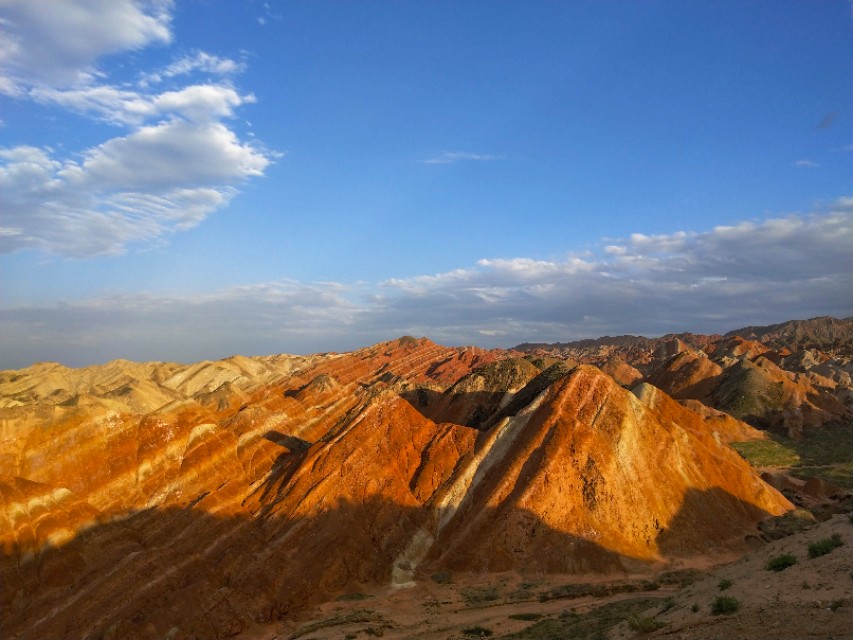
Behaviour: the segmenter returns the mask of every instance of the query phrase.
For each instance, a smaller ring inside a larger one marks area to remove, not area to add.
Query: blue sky
[[[189,361],[231,355],[348,350],[408,333],[445,343],[498,346],[628,333],[711,332],[814,315],[853,315],[853,20],[849,1],[795,2],[359,2],[56,0],[0,0],[0,368],[17,368],[42,359],[82,365],[119,358]]]

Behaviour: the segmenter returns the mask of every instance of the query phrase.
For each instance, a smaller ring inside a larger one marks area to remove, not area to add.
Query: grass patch
[[[689,585],[704,577],[704,573],[697,569],[680,569],[663,572],[656,577],[656,581],[663,585],[674,585],[684,587]]]
[[[844,544],[839,534],[834,534],[829,538],[825,538],[810,544],[808,548],[809,558],[816,558],[827,554]]]
[[[573,614],[562,616],[558,619],[547,618],[539,621],[518,632],[502,637],[506,640],[583,640],[602,637],[614,626],[633,617],[640,617],[648,610],[660,604],[661,598],[633,598],[607,604],[583,614]]]
[[[355,593],[349,593],[343,594],[337,597],[337,601],[358,601],[368,599],[372,596],[366,594],[357,592]]]
[[[803,478],[818,477],[848,489],[853,488],[853,429],[827,426],[820,429],[808,430],[802,439],[795,441],[780,434],[767,432],[770,439],[763,441],[731,443],[734,448],[755,467],[788,467],[795,476]]]
[[[767,440],[744,442],[734,442],[730,444],[738,453],[755,467],[792,467],[800,462],[800,457],[795,450],[777,441],[774,435]]]
[[[729,596],[720,596],[712,603],[711,610],[712,614],[717,615],[722,615],[734,613],[738,611],[740,607],[740,603],[736,598]]]
[[[730,580],[728,579],[724,579],[719,582],[717,586],[720,591],[723,591],[729,589],[733,584],[734,583]]]
[[[528,582],[523,582],[513,591],[507,594],[507,601],[514,602],[519,602],[532,601],[538,596],[531,590],[538,585],[534,583]]]
[[[797,563],[796,558],[790,554],[784,554],[770,559],[765,566],[766,570],[779,572]]]
[[[827,426],[807,432],[805,436],[801,441],[788,440],[790,446],[795,449],[801,458],[802,464],[806,466],[853,463],[853,430],[848,427],[834,427]]]
[[[572,584],[555,587],[539,594],[539,602],[545,602],[557,599],[571,599],[590,596],[597,597],[603,597],[621,593],[630,593],[646,591],[654,591],[660,588],[659,582],[644,580],[643,581],[599,584],[591,583]]]
[[[847,489],[853,489],[853,463],[848,462],[817,466],[809,466],[805,465],[794,468],[792,475],[801,479],[807,479],[811,477],[817,477],[831,483]]]
[[[632,616],[628,621],[629,627],[634,631],[641,633],[650,633],[659,629],[666,625],[664,623],[652,617],[647,617]]]
[[[481,587],[469,587],[461,590],[461,594],[463,598],[468,606],[480,606],[495,602],[500,598],[500,589],[496,586],[489,585]]]
[[[480,626],[474,626],[462,630],[463,635],[467,637],[489,637],[493,635],[493,631],[487,628]]]

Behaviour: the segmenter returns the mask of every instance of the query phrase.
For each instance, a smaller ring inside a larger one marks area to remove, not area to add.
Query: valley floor
[[[381,637],[390,640],[457,640],[487,637],[538,640],[585,638],[624,640],[640,637],[691,640],[748,640],[853,639],[853,522],[850,514],[841,514],[802,532],[770,543],[738,559],[721,557],[698,558],[676,563],[654,574],[597,576],[494,574],[438,574],[420,581],[412,588],[389,588],[369,593],[349,593],[314,609],[306,619],[254,629],[241,637],[253,640],[351,640]],[[810,558],[809,545],[835,537],[842,544],[820,557]],[[769,561],[785,555],[794,557],[795,563],[779,572],[766,569]],[[726,602],[736,611],[713,614],[714,605],[725,607]]]

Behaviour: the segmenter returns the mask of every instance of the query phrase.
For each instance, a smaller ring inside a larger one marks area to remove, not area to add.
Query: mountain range
[[[732,557],[765,544],[768,524],[795,509],[795,497],[755,469],[728,443],[764,441],[776,436],[796,441],[849,430],[853,413],[853,319],[818,318],[709,336],[682,334],[653,339],[630,336],[554,344],[524,344],[509,350],[448,347],[408,336],[347,353],[230,358],[191,364],[118,361],[74,370],[52,362],[0,373],[0,603],[4,638],[86,637],[117,638],[265,637],[258,631],[346,594],[380,588],[402,589],[441,573],[479,575],[509,572],[617,576],[649,574],[690,559]]]

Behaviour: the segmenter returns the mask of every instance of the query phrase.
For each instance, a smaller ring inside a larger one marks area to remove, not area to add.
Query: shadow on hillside
[[[420,527],[431,526],[432,512],[371,496],[361,504],[330,500],[313,503],[309,516],[285,517],[273,512],[261,519],[245,512],[225,517],[204,512],[205,499],[195,508],[147,509],[86,529],[61,548],[46,548],[33,556],[13,545],[5,548],[0,563],[0,635],[4,638],[84,637],[111,638],[221,638],[239,634],[254,624],[292,618],[309,607],[339,594],[389,585],[393,566]],[[433,549],[419,570],[501,571],[510,570],[557,572],[624,571],[638,562],[612,552],[597,543],[554,530],[531,512],[513,508],[486,511],[483,522],[489,525],[457,540],[439,539],[448,549]],[[708,546],[747,532],[726,530],[726,514],[734,511],[756,521],[768,515],[718,490],[689,492],[682,509],[658,539],[664,550],[705,551]]]
[[[447,422],[477,429],[483,431],[487,431],[504,417],[513,416],[526,407],[543,389],[527,388],[521,390],[508,399],[506,392],[448,392],[442,393],[422,388],[403,392],[399,395],[404,399],[423,416],[438,424]]]
[[[732,530],[731,522],[736,521],[758,522],[772,515],[767,512],[717,487],[706,490],[688,489],[678,511],[671,521],[661,530],[656,540],[661,553],[665,555],[685,555],[706,553],[722,546],[745,541],[744,536],[754,532]]]
[[[442,393],[429,389],[419,388],[403,392],[399,395],[404,399],[423,416],[437,423],[443,423],[448,422],[482,430],[490,426],[490,419],[498,412],[500,405],[506,394],[499,392],[486,392]]]
[[[275,503],[282,487],[286,485],[300,467],[306,456],[312,443],[296,437],[272,430],[265,433],[264,438],[284,448],[282,452],[278,455],[271,468],[269,473],[263,483],[259,501],[264,505],[258,515],[261,519],[266,517]],[[271,497],[275,490],[275,496]]]
[[[503,418],[515,415],[527,406],[541,393],[556,381],[569,375],[575,370],[576,366],[566,361],[556,361],[527,382],[521,389],[511,392],[506,389],[493,391],[460,391],[453,386],[442,394],[434,390],[419,388],[404,392],[400,395],[425,417],[437,423],[450,422],[486,431]]]
[[[294,436],[283,434],[277,431],[271,430],[264,434],[265,439],[278,445],[286,448],[291,452],[300,452],[306,450],[311,446],[310,442]]]
[[[339,501],[327,507],[321,506],[310,517],[286,518],[274,514],[264,519],[244,514],[221,517],[196,508],[147,509],[88,529],[60,548],[46,548],[33,557],[15,546],[7,547],[0,563],[0,607],[3,611],[0,634],[4,638],[81,637],[164,638],[177,626],[176,637],[222,638],[237,634],[256,623],[264,623],[292,617],[312,605],[332,598],[342,592],[389,585],[395,560],[429,516],[426,509],[414,509],[375,497],[360,505]],[[577,539],[555,532],[565,550],[575,548]]]

